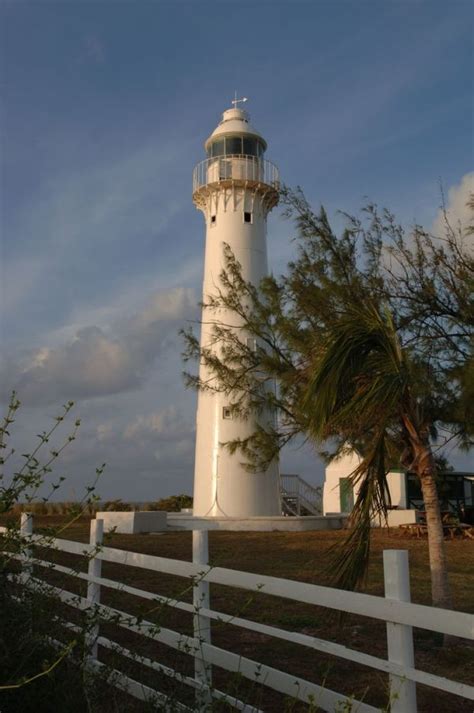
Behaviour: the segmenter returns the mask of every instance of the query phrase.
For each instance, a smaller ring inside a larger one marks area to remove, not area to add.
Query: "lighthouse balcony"
[[[268,188],[278,192],[280,185],[279,172],[276,166],[268,160],[256,156],[237,154],[209,158],[196,165],[193,172],[193,194],[203,188],[217,184],[239,182]]]

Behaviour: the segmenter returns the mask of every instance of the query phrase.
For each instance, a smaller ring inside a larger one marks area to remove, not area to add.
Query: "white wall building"
[[[333,459],[326,468],[325,479],[323,490],[323,511],[325,515],[344,513],[350,514],[359,491],[359,484],[352,485],[350,477],[361,462],[361,458],[357,452],[348,450],[337,458]],[[408,523],[415,522],[417,510],[423,506],[421,493],[416,478],[403,470],[393,469],[387,475],[387,481],[391,499],[390,509],[388,513],[388,524],[392,526]],[[473,507],[474,481],[474,474],[466,473],[443,473],[443,482],[439,487],[441,503],[442,507],[458,513],[462,506],[466,510]]]
[[[323,511],[325,515],[341,513],[350,514],[359,493],[359,484],[352,485],[350,477],[359,465],[362,459],[356,451],[348,451],[331,461],[326,468],[325,481],[323,489]],[[387,480],[390,493],[392,510],[388,512],[388,525],[395,526],[401,524],[416,522],[416,509],[409,509],[406,487],[406,480],[404,471],[392,470],[387,475]]]
[[[350,512],[358,495],[359,488],[357,484],[353,487],[350,481],[350,476],[360,464],[362,459],[356,451],[348,451],[339,457],[332,460],[326,468],[325,481],[323,489],[323,505],[324,513]],[[405,475],[404,471],[394,470],[387,473],[387,480],[391,497],[391,506],[401,509],[409,508],[407,497]]]

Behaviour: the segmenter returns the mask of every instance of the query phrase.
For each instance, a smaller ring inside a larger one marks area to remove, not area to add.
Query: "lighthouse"
[[[193,202],[204,215],[206,230],[203,299],[204,303],[219,291],[221,273],[224,267],[224,245],[228,244],[241,267],[243,279],[257,286],[267,273],[267,257],[266,238],[268,213],[278,203],[279,175],[277,168],[265,158],[267,143],[251,124],[248,113],[239,106],[244,100],[234,99],[232,108],[224,111],[221,121],[205,143],[207,158],[196,166],[193,173]],[[245,468],[244,457],[238,450],[232,455],[225,444],[237,438],[245,438],[252,434],[258,425],[270,425],[274,417],[271,413],[256,414],[244,420],[233,414],[230,404],[233,397],[212,389],[199,392],[197,409],[193,515],[198,517],[239,518],[281,515],[278,463],[273,461],[265,472],[251,473]],[[219,351],[220,347],[212,337],[213,321],[229,325],[249,348],[256,348],[256,342],[241,329],[235,314],[222,308],[217,312],[203,307],[200,347]],[[206,365],[200,364],[200,380],[212,384],[213,377]]]

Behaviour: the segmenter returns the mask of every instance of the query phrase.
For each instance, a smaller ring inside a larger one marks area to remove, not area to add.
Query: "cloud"
[[[168,406],[159,411],[153,411],[146,415],[139,415],[123,429],[120,447],[124,449],[131,448],[136,450],[138,458],[140,454],[146,453],[152,457],[152,468],[165,476],[187,474],[189,480],[192,474],[195,442],[195,436],[194,417],[192,422],[186,419],[181,412],[175,406]]]
[[[2,257],[2,300],[5,333],[19,339],[18,324],[29,327],[28,338],[35,337],[39,330],[72,321],[73,313],[103,304],[121,291],[129,291],[137,287],[136,274],[140,275],[139,285],[143,289],[144,284],[170,286],[170,275],[158,252],[158,246],[165,244],[167,255],[172,265],[174,247],[184,236],[174,221],[179,221],[184,203],[190,211],[189,201],[182,194],[182,152],[186,151],[186,142],[161,141],[154,137],[135,146],[127,146],[120,152],[85,161],[73,169],[68,164],[51,178],[46,178],[29,200],[9,212]],[[70,136],[69,143],[76,144],[79,138]],[[172,230],[177,232],[171,240],[169,234]]]
[[[92,33],[85,36],[82,43],[82,50],[79,57],[79,63],[84,63],[101,64],[104,62],[106,55],[104,42],[95,34]]]
[[[94,325],[80,328],[71,339],[54,347],[44,346],[21,356],[15,355],[3,365],[3,384],[13,386],[27,404],[40,404],[56,402],[61,399],[90,398],[119,393],[140,387],[149,373],[151,367],[165,350],[175,344],[177,331],[184,321],[197,316],[197,299],[193,290],[188,288],[175,288],[168,290],[159,290],[152,295],[141,311],[104,329]]]
[[[133,421],[126,426],[123,432],[123,437],[127,440],[133,440],[143,445],[143,441],[151,438],[155,439],[157,436],[163,439],[181,439],[184,434],[189,434],[190,429],[175,406],[170,406],[158,412],[153,412],[145,416],[140,415]]]
[[[92,474],[97,464],[105,461],[107,465],[99,491],[103,497],[124,497],[133,500],[156,498],[181,492],[192,493],[192,481],[195,437],[194,410],[191,419],[186,418],[189,411],[183,411],[173,405],[141,412],[127,421],[127,413],[120,412],[105,421],[101,420],[95,424],[90,423],[90,414],[85,419],[86,432],[79,435],[76,453],[65,451],[68,473],[73,473],[80,467],[84,480],[84,473]]]
[[[52,402],[62,398],[70,398],[87,397],[113,393],[135,387],[139,384],[139,374],[125,345],[116,340],[108,338],[100,328],[92,326],[80,330],[71,342],[54,349],[42,348],[32,353],[30,359],[16,381],[16,388],[27,402]]]
[[[446,217],[451,227],[455,229],[459,227],[464,230],[473,222],[472,209],[468,206],[468,202],[470,195],[474,194],[474,172],[470,172],[462,177],[459,183],[451,187],[448,191],[445,209],[446,211]],[[436,235],[444,235],[446,227],[444,211],[441,207],[432,226],[432,232]]]
[[[190,312],[190,307],[194,307],[196,303],[196,298],[194,290],[190,288],[177,287],[169,290],[161,290],[156,292],[150,299],[148,303],[141,312],[132,317],[127,323],[129,332],[144,333],[157,322],[166,320],[171,321],[182,318],[186,314]]]

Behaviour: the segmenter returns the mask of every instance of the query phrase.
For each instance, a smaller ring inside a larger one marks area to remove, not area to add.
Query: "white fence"
[[[38,573],[43,566],[87,581],[87,596],[83,597],[50,585],[46,587],[64,602],[85,612],[93,612],[100,615],[89,632],[90,666],[97,668],[105,666],[99,659],[99,647],[111,649],[149,668],[173,677],[196,692],[196,708],[174,702],[172,710],[209,710],[213,699],[221,700],[235,710],[259,713],[260,709],[212,686],[212,669],[214,665],[300,701],[314,705],[313,709],[333,712],[342,710],[360,713],[374,713],[379,710],[365,702],[355,700],[325,687],[213,645],[211,636],[212,622],[228,623],[238,627],[360,664],[389,675],[389,696],[391,713],[416,713],[416,683],[422,684],[474,701],[474,687],[415,669],[412,626],[470,640],[474,640],[474,615],[445,610],[410,603],[408,553],[403,550],[388,550],[384,552],[385,597],[378,597],[208,565],[208,531],[193,531],[193,562],[187,562],[102,546],[103,520],[92,520],[89,545],[62,539],[50,539],[47,545],[60,551],[88,557],[88,572],[82,572],[38,558],[30,551],[20,556],[23,566],[21,581],[30,586],[45,586]],[[343,645],[247,619],[218,612],[210,608],[210,584],[219,584],[349,613],[386,621],[388,660],[351,649]],[[104,587],[130,594],[193,614],[194,636],[189,636],[170,630],[101,603],[101,591]],[[194,677],[181,674],[156,661],[139,656],[100,633],[100,616],[118,626],[154,640],[194,658]],[[102,562],[109,562],[182,577],[193,585],[193,604],[171,599],[102,576]],[[152,697],[160,702],[160,710],[168,710],[167,696],[115,670],[114,685],[143,700]],[[22,515],[22,533],[33,544],[44,546],[45,536],[33,534],[33,517]]]

